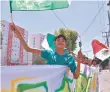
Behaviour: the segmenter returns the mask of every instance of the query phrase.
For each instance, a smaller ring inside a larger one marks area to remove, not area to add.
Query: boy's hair
[[[66,38],[63,34],[59,34],[61,35],[56,36],[55,41],[59,38],[61,38],[62,37],[65,41],[65,43],[67,39]]]

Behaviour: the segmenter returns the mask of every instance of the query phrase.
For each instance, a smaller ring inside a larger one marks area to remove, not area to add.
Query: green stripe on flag
[[[13,0],[9,1],[12,3],[10,5],[11,9],[10,7],[11,11],[36,11],[51,10],[57,9],[68,8],[69,6],[69,1],[67,0]]]
[[[47,36],[47,40],[50,48],[53,50],[57,49],[56,48],[55,43],[54,45],[55,37],[57,37],[51,34],[48,34]]]
[[[42,43],[42,47],[46,49],[47,50],[51,50],[55,51],[56,49],[56,47],[54,43],[56,36],[49,33],[45,36],[45,38]],[[64,48],[64,52],[67,53],[68,53],[67,50],[67,48]]]
[[[54,45],[55,37],[57,37],[53,35],[48,33],[45,38],[43,42],[42,43],[42,47],[48,50],[53,50],[53,52],[56,48],[55,43]]]

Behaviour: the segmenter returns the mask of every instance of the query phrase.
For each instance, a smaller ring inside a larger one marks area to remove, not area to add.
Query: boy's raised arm
[[[30,48],[24,39],[22,35],[19,30],[19,28],[16,28],[18,27],[14,25],[16,24],[12,23],[11,28],[11,29],[16,35],[20,41],[26,51],[29,52],[36,54],[36,55],[40,55],[41,54],[41,50]]]

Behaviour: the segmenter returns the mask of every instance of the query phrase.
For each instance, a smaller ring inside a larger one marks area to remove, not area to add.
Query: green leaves
[[[78,37],[78,33],[75,31],[69,29],[61,28],[58,30],[54,32],[56,33],[54,33],[56,36],[60,34],[62,34],[66,36],[67,40],[67,48],[71,49],[71,51],[75,50],[76,48],[76,41]]]

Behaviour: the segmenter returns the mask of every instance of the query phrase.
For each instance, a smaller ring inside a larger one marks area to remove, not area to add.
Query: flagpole
[[[10,13],[11,19],[12,24],[13,22],[13,18],[12,13]]]
[[[13,24],[13,20],[12,11],[12,1],[11,0],[9,1],[10,7],[10,13],[11,21]]]

